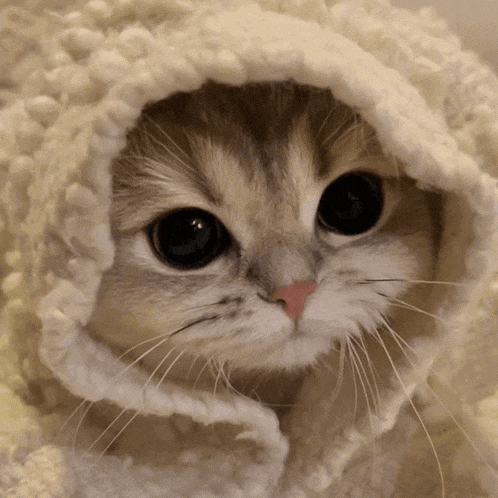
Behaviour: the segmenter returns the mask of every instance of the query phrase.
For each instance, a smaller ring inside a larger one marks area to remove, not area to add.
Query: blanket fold
[[[388,0],[76,0],[6,0],[1,4],[0,59],[0,495],[11,498],[187,497],[191,498],[422,497],[498,498],[498,185],[498,78],[473,54],[463,50],[459,40],[431,8],[416,13],[393,7]],[[112,195],[111,163],[120,153],[144,106],[180,92],[193,92],[209,81],[238,86],[251,82],[288,81],[328,89],[374,128],[382,148],[420,188],[441,194],[441,226],[434,285],[423,288],[437,305],[437,314],[418,318],[399,329],[409,352],[405,365],[380,364],[376,411],[355,399],[356,377],[345,375],[341,390],[349,395],[336,399],[340,358],[331,358],[329,368],[316,370],[305,378],[294,407],[283,421],[264,403],[228,392],[213,393],[166,381],[157,387],[138,363],[128,363],[111,347],[88,332],[103,274],[113,265],[115,247],[110,222]]]

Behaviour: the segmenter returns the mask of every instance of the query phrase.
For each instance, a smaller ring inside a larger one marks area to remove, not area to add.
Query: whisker
[[[157,384],[155,389],[157,391],[164,380],[168,374],[172,369],[176,363],[188,350],[188,348],[184,348],[178,355],[169,366],[167,370],[166,370],[161,378]]]
[[[213,364],[218,371],[218,373],[215,380],[213,391],[213,395],[216,395],[217,386],[219,381],[222,374],[221,373],[223,369],[223,364],[220,364],[217,362]]]
[[[157,347],[161,345],[165,340],[161,341],[155,346],[147,351],[117,374],[111,381],[109,388],[118,380],[118,377],[122,375],[145,356]],[[75,433],[72,439],[72,447],[74,448],[76,444],[77,437],[82,425],[85,418],[89,411],[96,402],[90,402],[83,412],[82,416],[79,421],[75,430]],[[78,411],[87,401],[86,399],[82,401],[64,423],[59,431],[59,435],[73,417],[74,417]],[[142,345],[153,340],[156,340],[162,336],[158,336],[147,340],[140,343],[130,348],[117,358],[120,359],[127,355],[130,352]]]
[[[230,391],[241,397],[247,399],[252,400],[254,399],[240,391],[235,388],[232,384],[230,380],[230,376],[234,366],[230,366],[230,370],[226,373],[224,367],[219,370],[225,383],[226,388]],[[293,406],[291,405],[280,405],[276,404],[262,403],[266,406]],[[257,396],[256,388],[252,388],[251,393],[253,393]],[[249,380],[245,385],[245,388],[249,384]]]
[[[143,161],[144,159],[144,155],[140,154],[138,154],[122,153],[121,155],[120,153],[118,160],[120,161],[124,160],[125,161],[132,160]]]
[[[334,145],[345,139],[345,138],[358,130],[358,128],[362,127],[363,123],[356,120],[356,122],[345,130],[343,130],[346,123],[342,120],[333,131],[328,135],[326,139],[322,141],[322,146],[324,146],[329,142],[333,140],[334,141]]]
[[[385,321],[385,326],[397,344],[403,354],[406,358],[413,370],[431,393],[439,404],[448,415],[457,428],[459,429],[476,453],[486,465],[489,469],[493,470],[492,466],[470,437],[467,432],[452,413],[450,409],[448,408],[430,385],[418,371],[416,367],[407,354],[403,345],[408,349],[416,356],[417,356],[412,347]],[[433,375],[438,376],[437,372],[432,371]]]
[[[108,432],[128,409],[125,408],[121,410],[121,411],[106,428],[95,440],[87,449],[88,452],[92,450],[98,443]]]
[[[195,381],[193,385],[193,390],[195,390],[197,384],[204,370],[209,366],[212,359],[206,359],[204,366],[202,368],[198,374]]]
[[[364,279],[354,282],[357,284],[366,284],[378,282],[395,282],[412,283],[425,284],[444,285],[462,287],[468,287],[468,284],[456,282],[435,281],[421,280],[410,279],[396,278],[385,278],[381,279]]]
[[[190,158],[188,154],[178,145],[176,141],[171,138],[166,132],[163,127],[162,127],[148,115],[146,114],[145,113],[145,118],[151,123],[159,130],[161,134],[165,136],[170,143],[181,153],[185,155],[186,158],[190,160]]]
[[[224,377],[225,381],[228,383],[227,386],[228,389],[239,396],[240,396],[247,399],[253,399],[248,396],[235,388],[229,381],[227,377]]]
[[[218,316],[220,315],[215,315],[213,316],[200,318],[182,327],[169,335],[171,337],[176,334],[182,332],[187,329],[200,323],[202,323],[206,321],[214,320],[220,317]]]
[[[64,421],[58,431],[55,437],[54,436],[54,440],[60,440],[61,437],[63,432],[68,425],[71,420],[77,413],[88,401],[87,398],[83,399],[71,413]]]
[[[242,301],[240,297],[238,298],[227,298],[221,299],[217,301],[209,303],[184,308],[185,311],[197,310],[198,309],[203,309],[215,306],[234,304],[240,304]]]
[[[357,367],[355,359],[352,353],[352,348],[349,337],[346,342],[349,355],[351,370],[353,376],[354,390],[354,394],[355,398],[353,414],[353,419],[355,419],[357,414],[358,408],[358,389],[355,370],[358,371],[358,367]]]
[[[270,403],[264,402],[260,400],[261,404],[267,407],[276,408],[285,408],[294,407],[295,405],[295,403],[282,404],[274,403]]]
[[[257,394],[256,392],[264,382],[268,381],[270,374],[268,371],[266,374],[261,374],[256,382],[252,387],[252,391]],[[258,395],[258,400],[261,401],[261,400]]]
[[[406,349],[408,349],[416,359],[418,357],[417,353],[411,345],[399,334],[390,326],[387,320],[383,317],[382,316],[382,320],[387,330],[393,337],[394,338],[400,341],[404,347],[405,349],[401,348],[402,351],[405,356],[407,356],[407,354],[405,350]]]
[[[365,369],[362,363],[361,358],[353,342],[351,342],[352,350],[353,354],[355,357],[355,362],[358,373],[359,380],[362,387],[367,407],[368,416],[370,424],[372,436],[372,446],[374,461],[373,466],[375,466],[376,447],[375,438],[375,432],[372,414],[372,408],[367,389],[367,385],[371,395],[375,406],[375,403],[373,391]],[[377,408],[379,406],[376,406],[376,413],[378,413]]]
[[[218,306],[218,305],[222,304],[222,303],[218,301],[218,302],[204,304],[202,305],[194,306],[185,308],[185,311],[191,311],[193,310],[202,309],[214,306]]]
[[[157,347],[164,343],[165,340],[174,335],[178,333],[182,332],[192,326],[196,325],[205,321],[214,319],[219,316],[214,316],[212,317],[206,317],[202,318],[183,326],[176,330],[172,332],[168,332],[153,337],[136,344],[128,349],[119,356],[118,359],[121,359],[128,354],[134,350],[147,343],[152,342],[159,339],[165,339],[159,343],[152,348],[147,351],[144,355],[140,356],[138,360],[141,360],[146,355],[153,351]],[[131,365],[135,364],[138,361],[136,360]],[[194,310],[195,308],[189,308]]]
[[[317,133],[316,132],[316,136],[320,136],[323,129],[330,119],[333,114],[334,114],[338,107],[338,103],[336,102],[334,102],[334,107],[333,105],[325,118],[322,123]]]
[[[169,339],[169,335],[163,339],[157,344],[150,348],[129,364],[122,370],[111,379],[111,383],[109,387],[109,388],[117,382],[118,378],[125,373],[135,365],[140,362],[143,358],[162,345]]]
[[[364,126],[359,126],[362,122],[356,114],[355,116],[355,124],[357,127],[357,131],[359,131],[359,133],[355,134],[355,138],[357,138],[358,142],[356,148],[357,150],[361,150],[366,146],[367,142],[365,139],[365,131],[366,131]]]
[[[122,427],[105,448],[96,459],[95,463],[96,465],[109,449],[133,421],[140,413],[140,411],[136,411],[134,414],[126,424]]]
[[[325,370],[329,372],[335,372],[335,370],[331,364],[324,358],[318,358],[315,360],[315,364],[313,366],[314,369],[318,371],[320,369]],[[334,390],[335,392],[335,387]]]
[[[78,435],[84,420],[91,408],[94,406],[95,402],[90,402],[86,408],[85,409],[80,419],[76,428],[75,427],[75,432],[73,437],[72,440],[72,445],[73,451],[76,447],[76,444]]]
[[[356,347],[360,345],[356,342],[354,337],[351,337],[351,341],[352,351],[357,363],[359,379],[362,386],[367,404],[370,411],[370,399],[369,395],[367,391],[367,386],[371,397],[375,406],[375,396],[369,379],[367,373]],[[365,355],[368,354],[364,351]]]
[[[250,399],[250,398],[241,392],[236,389],[232,384],[230,380],[230,376],[232,372],[233,368],[233,365],[230,365],[230,370],[226,373],[224,366],[226,363],[226,361],[221,370],[221,371],[225,385],[227,388],[229,390],[240,396],[245,398]]]
[[[230,377],[232,374],[234,367],[234,365],[229,363],[229,368],[228,372],[225,373],[226,380],[227,384],[227,386],[232,387],[233,387],[231,384]]]
[[[365,356],[369,359],[369,356],[366,348],[362,348],[358,341],[353,337],[351,337],[352,350],[357,361],[358,376],[362,387],[367,407],[368,415],[372,436],[372,451],[373,455],[372,464],[372,474],[375,470],[376,466],[376,461],[377,449],[374,424],[372,414],[372,409],[367,389],[370,391],[375,412],[378,416],[379,410],[380,398],[376,398],[366,371],[360,356],[356,348],[356,346],[362,350]],[[377,384],[375,382],[376,388],[377,388]],[[379,394],[377,389],[377,396]],[[359,366],[361,370],[358,367]]]
[[[231,385],[231,383],[229,379],[232,369],[232,367],[230,367],[230,369],[227,374],[226,370],[225,372],[225,368],[223,368],[221,370],[222,377],[226,387],[230,390],[237,392],[235,388]],[[224,365],[228,362],[225,362],[223,366],[224,367]]]
[[[120,356],[119,355],[119,360],[138,347],[149,342],[156,340],[161,339],[159,343],[150,348],[129,364],[113,377],[109,385],[109,389],[116,383],[123,374],[139,362],[146,356],[166,342],[170,335],[166,333],[144,341],[131,347]],[[91,401],[84,411],[81,418],[78,423],[72,441],[73,449],[76,445],[77,436],[80,430],[84,420],[89,411],[95,403]],[[59,432],[68,424],[70,420],[85,403],[88,400],[83,400],[68,418]],[[190,325],[181,328],[182,331]],[[168,357],[169,353],[163,360],[163,361]],[[177,358],[173,364],[179,359]],[[181,354],[183,354],[184,350]],[[154,376],[155,371],[153,373]]]
[[[156,340],[162,339],[166,337],[169,337],[169,333],[164,333],[145,340],[138,343],[128,349],[119,356],[118,359],[122,359],[123,358],[131,352],[143,345]]]
[[[329,142],[334,139],[335,136],[339,134],[339,132],[343,129],[344,125],[344,123],[339,123],[335,128],[322,142],[321,145],[324,146]]]
[[[146,356],[166,342],[170,337],[176,334],[185,330],[190,327],[209,319],[213,319],[213,317],[197,320],[182,327],[171,333],[166,333],[144,341],[138,345],[136,345],[126,351],[119,357],[120,359],[127,354],[139,346],[151,341],[162,337],[163,339],[157,344],[150,348],[142,354],[131,363],[125,367],[122,371],[117,374],[113,380],[114,381],[120,376],[122,375]]]
[[[446,498],[446,489],[444,475],[441,462],[438,455],[434,442],[427,428],[408,391],[399,373],[396,368],[394,361],[388,350],[388,349],[378,331],[375,331],[374,336],[383,349],[392,368],[394,373],[398,380],[403,391],[415,414],[421,425],[421,426],[427,437],[436,461],[441,480],[442,498]]]
[[[428,312],[406,302],[395,298],[388,298],[393,306],[397,306],[408,310],[415,311],[422,314],[433,318],[442,322],[442,323],[446,323],[445,319],[437,315]]]
[[[187,163],[186,161],[182,159],[171,150],[167,145],[162,142],[151,133],[144,130],[143,131],[147,138],[149,139],[162,149],[169,155],[175,159],[181,164],[187,168],[187,170],[193,171],[192,165]]]
[[[165,355],[152,372],[149,376],[144,385],[142,388],[142,390],[145,394],[145,390],[147,386],[151,381],[154,377],[157,372],[161,367],[167,359],[177,348],[175,345],[166,355]]]
[[[202,355],[202,353],[199,353],[193,360],[187,374],[186,379],[188,381],[190,377],[190,375],[194,366],[194,365],[197,361]]]
[[[367,361],[368,368],[371,374],[371,382],[373,383],[374,389],[372,387],[368,380],[368,376],[366,376],[372,396],[372,401],[375,407],[377,414],[379,409],[380,403],[380,394],[377,381],[378,374],[368,353],[367,349],[363,335],[360,338],[361,343],[359,343],[357,338],[355,338],[355,342],[364,354]],[[375,395],[373,391],[375,390]]]
[[[343,341],[339,354],[339,371],[334,390],[331,397],[332,400],[331,403],[335,402],[337,398],[344,379],[344,374],[346,354],[346,347]]]

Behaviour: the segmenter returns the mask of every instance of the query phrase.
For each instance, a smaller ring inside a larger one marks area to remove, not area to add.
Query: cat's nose
[[[307,281],[296,281],[287,286],[281,287],[277,295],[277,299],[283,299],[287,304],[286,313],[295,321],[302,313],[304,309],[306,298],[316,289],[317,285],[315,282]]]

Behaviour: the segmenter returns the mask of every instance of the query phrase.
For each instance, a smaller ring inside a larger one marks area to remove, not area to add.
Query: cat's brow
[[[171,176],[166,174],[144,176],[133,186],[129,185],[116,190],[114,194],[114,211],[115,229],[122,232],[139,230],[146,226],[159,216],[169,211],[183,207],[195,206],[206,209],[216,204],[211,196],[206,195],[206,188],[199,188],[198,183],[192,183],[177,170]]]

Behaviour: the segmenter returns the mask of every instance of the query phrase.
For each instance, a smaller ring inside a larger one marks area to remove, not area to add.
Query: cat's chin
[[[268,345],[263,349],[238,357],[236,361],[231,361],[237,368],[245,370],[262,370],[269,373],[276,371],[292,373],[298,372],[306,368],[315,366],[319,358],[330,353],[332,346],[331,337],[324,334],[315,333],[313,334],[304,334],[296,330],[287,338],[275,345]]]

